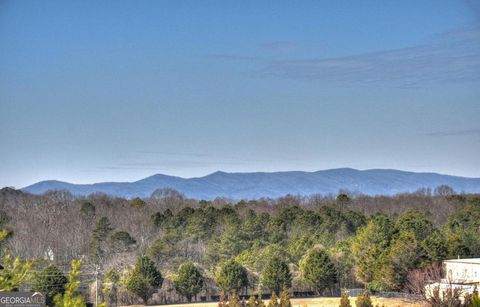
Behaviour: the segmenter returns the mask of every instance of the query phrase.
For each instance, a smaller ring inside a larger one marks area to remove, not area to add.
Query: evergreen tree
[[[340,303],[339,307],[351,307],[351,303],[350,303],[348,290],[343,290],[341,296]]]
[[[174,284],[177,291],[187,298],[188,301],[191,302],[192,297],[199,293],[203,289],[204,279],[199,271],[192,262],[187,262],[180,265],[177,275],[173,277]]]
[[[227,261],[220,266],[220,269],[216,276],[216,280],[219,287],[223,290],[229,292],[233,290],[238,291],[242,288],[247,287],[248,285],[247,271],[241,264],[236,261],[232,259],[232,260]]]
[[[418,210],[408,210],[403,212],[395,223],[395,227],[398,232],[411,232],[415,235],[416,240],[421,241],[428,237],[432,233],[433,229],[433,224],[426,217],[424,213]]]
[[[65,291],[63,294],[59,293],[54,298],[54,303],[56,307],[85,307],[86,305],[84,299],[82,295],[78,294],[78,288],[80,284],[80,281],[78,281],[78,276],[80,273],[80,268],[82,263],[81,260],[73,260],[71,264],[71,272],[69,273],[68,282],[65,286]]]
[[[413,233],[409,232],[402,232],[393,242],[389,248],[382,257],[378,260],[378,269],[375,275],[375,281],[379,284],[381,289],[385,289],[399,291],[403,289],[408,273],[420,263],[420,249]]]
[[[137,296],[142,299],[145,304],[149,301],[148,300],[152,295],[155,291],[154,287],[151,286],[146,278],[137,272],[133,272],[129,277],[126,284],[127,288],[129,291]]]
[[[340,210],[342,210],[346,208],[346,207],[350,202],[351,201],[348,195],[344,193],[340,193],[336,198],[336,204]]]
[[[146,202],[140,198],[139,197],[135,197],[135,198],[131,200],[130,204],[132,207],[139,208],[143,208],[146,204]]]
[[[163,282],[163,278],[161,274],[157,269],[154,262],[146,256],[145,256],[138,258],[134,271],[138,272],[141,276],[145,277],[148,282],[152,287],[159,288],[162,286]]]
[[[107,217],[102,217],[97,221],[96,226],[92,233],[92,238],[90,244],[90,253],[95,262],[98,263],[102,262],[107,255],[107,240],[109,236],[113,229],[110,222]]]
[[[470,301],[470,305],[467,307],[480,307],[480,297],[477,288],[475,287],[473,294],[471,297]]]
[[[265,305],[261,298],[259,294],[252,294],[249,299],[246,305],[249,307],[265,307]]]
[[[369,290],[365,290],[362,296],[358,296],[356,299],[355,303],[356,307],[373,307],[368,291]]]
[[[272,292],[271,297],[269,302],[268,307],[278,307],[280,306],[278,302],[278,298],[276,294],[274,293],[276,292]]]
[[[95,240],[102,241],[106,241],[107,238],[110,233],[113,229],[110,222],[107,217],[102,217],[97,221],[95,229],[93,230],[92,237]]]
[[[89,202],[86,202],[82,203],[80,211],[82,215],[83,218],[88,221],[92,220],[95,216],[95,212],[96,210],[94,205]]]
[[[136,243],[135,239],[132,238],[128,232],[124,231],[116,231],[110,238],[110,244],[113,252],[124,252],[128,250],[130,248]]]
[[[447,258],[448,252],[448,247],[447,249],[446,239],[443,233],[435,229],[430,235],[425,238],[421,244],[422,249],[426,252],[427,256],[429,262],[438,262],[443,260]]]
[[[46,303],[48,306],[52,306],[54,296],[58,294],[63,294],[65,291],[65,285],[67,284],[68,280],[64,274],[54,265],[46,266],[41,272],[35,274],[33,280],[32,291],[36,292],[40,292],[44,294],[46,299]]]
[[[18,290],[19,286],[28,281],[32,278],[33,274],[32,270],[33,266],[33,261],[28,261],[24,262],[18,257],[14,259],[10,254],[8,250],[4,250],[3,256],[1,260],[0,279],[0,292],[14,291]],[[4,239],[2,237],[4,232],[0,232],[0,241]]]
[[[151,296],[156,290],[156,289],[161,287],[163,282],[163,278],[161,274],[157,269],[152,261],[148,257],[144,256],[138,259],[135,267],[133,271],[127,280],[126,285],[128,290],[142,299],[145,304]]]
[[[219,302],[217,305],[217,307],[227,307],[228,305],[225,301],[225,293],[222,291],[220,295]]]
[[[333,286],[336,282],[337,278],[337,274],[336,269],[325,250],[320,248],[315,248],[310,250],[300,262],[300,269],[303,279],[313,286],[319,294],[324,290],[329,287]]]
[[[292,277],[287,264],[280,256],[274,255],[268,259],[261,276],[261,282],[272,291],[279,293],[281,289],[285,287],[290,289],[291,285]]]
[[[357,278],[357,280],[365,284],[370,283],[374,278],[377,269],[379,256],[387,249],[389,245],[395,230],[394,225],[390,219],[384,215],[376,215],[363,227],[358,231],[352,243],[352,253],[356,266],[355,274]]]
[[[280,302],[280,307],[292,307],[292,305],[290,299],[289,289],[285,287],[284,286],[282,293],[281,291]]]
[[[228,307],[241,307],[241,305],[240,300],[238,295],[234,290],[234,292],[230,294],[229,298]]]

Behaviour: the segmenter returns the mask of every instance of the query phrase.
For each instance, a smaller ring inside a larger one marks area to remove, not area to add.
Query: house
[[[425,292],[427,296],[431,295],[435,289],[438,289],[442,295],[446,290],[453,289],[459,290],[464,294],[468,293],[472,294],[476,289],[480,290],[480,258],[471,258],[469,259],[452,259],[443,261],[443,270],[445,273],[445,277],[439,282],[428,284],[425,288]]]

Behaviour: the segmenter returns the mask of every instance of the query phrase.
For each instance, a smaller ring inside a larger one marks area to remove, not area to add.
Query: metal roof
[[[454,259],[444,260],[444,262],[455,263],[459,263],[476,264],[480,264],[480,258],[466,258],[464,259]]]

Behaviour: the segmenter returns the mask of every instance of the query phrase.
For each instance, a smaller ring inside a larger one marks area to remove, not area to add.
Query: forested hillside
[[[280,292],[289,287],[291,295],[324,294],[338,293],[341,288],[367,287],[373,291],[395,291],[418,292],[425,272],[433,272],[441,260],[448,258],[480,256],[480,195],[456,194],[445,186],[432,193],[426,189],[415,193],[376,197],[341,194],[335,197],[287,197],[230,203],[226,200],[200,201],[186,198],[177,192],[168,189],[149,198],[128,200],[99,194],[86,197],[74,197],[66,192],[52,192],[38,196],[7,188],[0,191],[0,225],[8,234],[2,245],[11,255],[33,261],[32,277],[20,286],[25,289],[34,289],[36,285],[65,283],[71,260],[82,259],[81,288],[89,301],[95,300],[94,276],[99,278],[99,299],[110,306],[143,302],[167,303],[217,299],[221,292],[243,294]],[[39,282],[53,272],[58,275],[59,280]]]

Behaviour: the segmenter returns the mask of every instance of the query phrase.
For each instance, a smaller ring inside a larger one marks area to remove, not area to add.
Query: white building
[[[480,258],[472,258],[470,259],[452,259],[443,261],[443,267],[446,276],[441,281],[427,285],[425,288],[427,296],[432,294],[434,289],[439,289],[441,293],[449,289],[458,289],[464,294],[468,293],[472,294],[476,289],[480,291]]]
[[[445,260],[443,263],[447,281],[462,284],[480,284],[480,258],[472,258],[470,259],[459,259]]]

